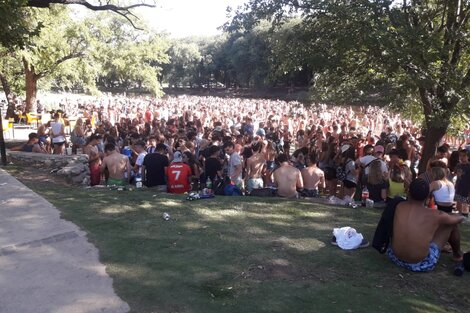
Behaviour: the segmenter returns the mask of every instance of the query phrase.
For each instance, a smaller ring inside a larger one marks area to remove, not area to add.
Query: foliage
[[[126,24],[125,20],[109,14],[101,17],[98,37],[100,42],[94,55],[98,62],[102,67],[99,77],[99,86],[109,88],[117,88],[123,90],[128,90],[137,89],[150,91],[153,95],[162,96],[162,88],[158,78],[161,77],[162,65],[168,63],[168,56],[166,52],[168,45],[166,41],[155,33],[138,31]]]
[[[18,47],[22,47],[28,42],[30,38],[38,34],[41,29],[42,24],[31,25],[30,21],[31,17],[31,11],[25,8],[27,0],[5,0],[0,2],[0,44],[11,49]]]
[[[198,66],[202,60],[202,57],[197,44],[183,39],[184,40],[173,40],[170,45],[168,52],[170,63],[164,67],[164,79],[169,85],[176,87],[181,86],[183,87],[194,84],[197,80],[198,74]]]
[[[159,36],[150,32],[143,32],[130,27],[123,18],[104,13],[79,19],[70,17],[70,11],[67,7],[56,5],[47,10],[39,9],[28,9],[31,17],[30,25],[42,25],[42,30],[38,36],[32,37],[23,49],[8,50],[3,48],[5,56],[0,62],[0,73],[4,73],[11,82],[17,82],[16,74],[24,72],[20,67],[23,61],[29,70],[33,69],[41,89],[46,89],[76,90],[97,93],[97,82],[99,87],[112,87],[122,90],[137,88],[148,91],[155,95],[161,95],[162,89],[158,80],[161,70],[161,65],[167,61],[166,51],[167,47],[166,42]],[[22,85],[17,85],[14,91],[18,92]]]
[[[302,16],[302,22],[296,28],[302,30],[300,37],[307,48],[299,54],[306,58],[309,53],[323,56],[322,64],[309,59],[309,63],[315,72],[313,95],[315,99],[348,102],[375,101],[401,108],[405,108],[416,99],[420,99],[421,104],[425,112],[425,122],[428,127],[437,126],[447,128],[450,118],[462,109],[468,110],[464,105],[469,102],[468,91],[470,83],[470,38],[468,34],[470,30],[470,4],[466,1],[407,1],[399,2],[386,0],[376,1],[359,0],[355,1],[331,1],[251,0],[245,9],[237,11],[228,30],[238,29],[249,30],[261,19],[270,19],[276,27],[282,26],[294,16]]]

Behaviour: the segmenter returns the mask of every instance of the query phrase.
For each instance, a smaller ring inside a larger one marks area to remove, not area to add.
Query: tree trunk
[[[4,93],[5,93],[6,99],[9,99],[9,95],[11,94],[11,89],[6,77],[1,72],[0,75],[0,79]]]
[[[442,125],[436,126],[429,126],[426,131],[425,136],[425,140],[423,152],[419,164],[419,174],[424,173],[426,170],[427,165],[429,160],[436,154],[436,150],[441,140],[447,132],[448,122],[443,121]],[[430,125],[432,123],[427,124]]]
[[[28,112],[33,112],[34,107],[36,102],[37,90],[37,82],[40,76],[36,74],[34,66],[30,64],[29,63],[25,58],[23,58],[23,62],[25,74],[26,92],[26,107],[25,111]]]

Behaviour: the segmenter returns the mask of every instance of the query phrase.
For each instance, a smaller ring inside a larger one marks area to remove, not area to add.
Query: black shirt
[[[145,166],[146,174],[145,176],[146,180],[144,183],[147,187],[151,187],[161,185],[166,185],[165,174],[165,167],[169,166],[169,161],[167,156],[157,153],[151,153],[146,155],[144,159],[143,164]]]
[[[211,180],[214,181],[217,174],[217,172],[222,170],[222,165],[219,159],[211,157],[211,158],[206,159],[205,164],[205,171],[206,177],[210,177]]]
[[[382,182],[384,183],[373,185],[367,182],[367,188],[369,192],[369,198],[375,202],[385,201],[384,200],[381,194],[383,189],[388,189],[389,187],[389,182],[387,181]]]

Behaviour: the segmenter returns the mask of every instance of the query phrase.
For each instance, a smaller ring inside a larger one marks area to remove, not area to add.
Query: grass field
[[[134,313],[155,312],[191,312],[210,313],[215,312],[386,312],[467,312],[470,307],[470,272],[459,278],[452,275],[453,265],[449,255],[444,254],[436,270],[426,274],[416,274],[398,268],[372,248],[345,252],[330,244],[332,228],[343,226],[353,226],[371,241],[381,211],[376,209],[355,209],[316,205],[303,200],[295,201],[262,198],[220,197],[211,200],[187,201],[183,197],[159,193],[152,190],[134,191],[121,191],[104,189],[89,189],[67,186],[43,175],[32,175],[21,167],[9,167],[7,170],[59,208],[64,218],[75,223],[88,233],[88,238],[99,248],[101,260],[114,280],[115,290],[130,306]],[[461,226],[463,249],[469,251],[470,223]],[[169,222],[162,219],[163,211],[171,215]]]

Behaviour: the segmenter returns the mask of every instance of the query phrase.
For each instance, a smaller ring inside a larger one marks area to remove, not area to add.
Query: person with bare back
[[[124,155],[117,152],[114,143],[109,143],[105,145],[105,156],[101,165],[101,170],[102,174],[106,170],[108,171],[109,175],[107,182],[107,185],[123,186],[130,182],[129,181],[131,177],[131,166],[129,160],[129,158]]]
[[[282,153],[278,156],[277,161],[280,165],[273,173],[274,182],[277,186],[278,190],[277,191],[278,196],[282,197],[291,198],[298,198],[297,189],[303,189],[303,182],[301,172],[296,168],[289,163],[287,155]]]
[[[263,176],[266,170],[266,160],[263,152],[264,143],[261,141],[257,141],[259,142],[254,143],[252,147],[254,153],[247,161],[247,190],[250,194],[253,189],[263,188],[264,186]]]
[[[326,185],[325,182],[325,177],[324,173],[321,169],[317,167],[317,153],[313,152],[309,156],[308,163],[308,167],[304,168],[301,172],[304,185],[304,190],[303,188],[302,194],[307,197],[311,197],[316,198],[320,196],[320,190],[318,189],[325,190]]]
[[[435,267],[439,260],[441,250],[446,242],[449,242],[452,248],[453,256],[454,261],[459,262],[462,260],[462,253],[460,249],[460,234],[458,228],[458,224],[464,221],[465,217],[448,214],[444,212],[427,208],[424,204],[429,195],[430,188],[428,183],[422,179],[416,179],[411,184],[409,188],[409,195],[408,200],[402,202],[397,205],[394,216],[393,223],[392,245],[387,249],[387,256],[397,265],[412,271],[421,272],[431,271]]]

